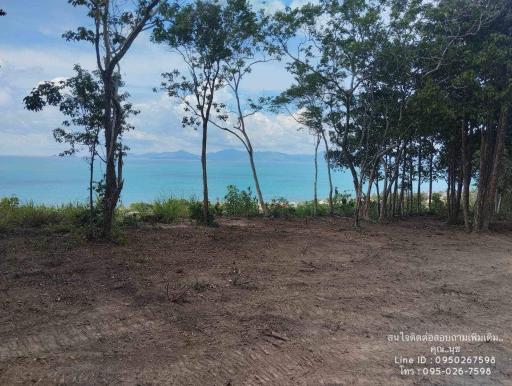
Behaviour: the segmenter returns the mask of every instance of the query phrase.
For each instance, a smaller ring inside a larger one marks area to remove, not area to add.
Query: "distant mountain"
[[[191,153],[184,151],[177,151],[175,152],[167,152],[155,153],[133,154],[129,154],[129,157],[137,158],[154,159],[178,160],[199,160],[200,157]]]
[[[297,154],[288,154],[277,152],[264,151],[262,152],[255,152],[255,160],[258,162],[308,162],[312,160],[313,155]],[[149,153],[141,154],[130,154],[129,157],[137,158],[154,159],[177,160],[199,160],[201,156],[184,151],[177,151],[175,152]],[[208,153],[207,159],[211,161],[242,162],[247,161],[248,157],[245,151],[227,149],[216,152]]]

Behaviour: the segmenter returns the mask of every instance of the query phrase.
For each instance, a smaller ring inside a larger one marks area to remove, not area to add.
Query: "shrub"
[[[355,206],[355,201],[349,193],[340,193],[336,192],[333,198],[334,211],[336,214],[348,217],[352,216],[354,214]]]
[[[155,200],[153,204],[153,213],[155,217],[158,222],[167,223],[171,223],[176,221],[179,219],[187,218],[189,215],[189,206],[188,201],[183,199],[179,199],[169,198],[170,199],[159,200]]]
[[[446,205],[442,198],[440,193],[433,193],[432,195],[432,199],[431,208],[432,212],[439,215],[445,215],[446,213]]]
[[[328,204],[318,202],[316,214],[315,213],[315,208],[314,201],[306,201],[298,204],[295,209],[295,215],[301,217],[320,216],[324,216],[328,214],[329,210]]]
[[[54,207],[34,204],[32,201],[25,204],[21,204],[18,198],[14,196],[0,199],[0,230],[7,231],[16,228],[30,228],[53,227],[53,230],[64,231],[69,231],[87,224],[90,216],[88,206],[81,204],[71,204]]]
[[[257,199],[252,195],[250,187],[246,191],[244,190],[240,191],[236,186],[232,185],[227,185],[227,192],[225,196],[224,209],[226,215],[231,216],[246,216],[246,217],[258,215],[259,214],[258,203]]]
[[[10,196],[12,197],[4,197],[0,199],[0,210],[4,211],[9,210],[15,209],[19,207],[19,202],[20,204],[18,197],[14,196]]]
[[[188,205],[188,210],[189,216],[190,218],[198,223],[202,223],[203,221],[203,204],[201,201],[191,200]],[[208,225],[214,225],[214,216],[211,209],[210,208],[208,215]],[[208,207],[211,208],[211,206]]]
[[[272,217],[287,217],[295,214],[295,208],[290,204],[288,200],[282,197],[276,199],[272,199],[270,203],[267,204],[269,212]]]
[[[137,225],[140,221],[154,223],[158,222],[163,223],[173,223],[180,219],[189,218],[189,201],[182,199],[168,198],[166,199],[158,199],[151,203],[138,202],[130,204],[129,208],[120,208],[119,211],[121,215],[122,223],[125,225]]]

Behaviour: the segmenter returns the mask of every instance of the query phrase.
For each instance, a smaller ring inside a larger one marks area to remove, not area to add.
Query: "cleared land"
[[[194,225],[126,230],[126,242],[120,245],[76,243],[71,235],[17,234],[0,238],[0,384],[81,384],[263,385],[339,385],[464,384],[485,385],[512,384],[512,232],[507,230],[481,235],[470,235],[426,217],[388,225],[366,225],[360,233],[351,229],[349,220],[338,219],[300,220],[232,220],[223,222],[219,228],[205,229]],[[461,355],[494,355],[497,359],[490,376],[403,376],[394,358],[429,354],[431,343],[388,342],[387,336],[401,331],[418,333],[493,333],[504,340],[498,343],[489,342],[461,343],[441,346],[461,346]]]

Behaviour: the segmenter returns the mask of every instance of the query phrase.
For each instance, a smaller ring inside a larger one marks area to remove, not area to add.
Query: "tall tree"
[[[264,200],[254,160],[254,151],[248,131],[248,118],[260,112],[268,101],[268,98],[261,97],[256,100],[252,98],[244,98],[243,85],[248,76],[258,64],[264,63],[270,60],[266,54],[264,43],[266,39],[264,35],[263,28],[267,19],[263,14],[254,12],[250,4],[245,0],[228,0],[223,9],[223,16],[226,27],[226,46],[231,55],[225,57],[222,63],[225,83],[235,102],[227,104],[224,103],[217,105],[217,119],[209,119],[215,126],[235,136],[243,145],[248,155],[252,174],[260,206],[265,216],[269,214]]]
[[[165,44],[173,51],[180,55],[186,67],[185,71],[181,72],[176,69],[163,75],[162,87],[170,97],[179,99],[183,104],[185,112],[182,122],[183,126],[202,130],[201,158],[203,189],[203,221],[205,225],[210,223],[207,169],[207,142],[209,125],[216,111],[220,112],[219,103],[215,100],[216,92],[225,84],[226,70],[224,63],[232,54],[228,46],[229,26],[226,22],[223,6],[218,3],[199,0],[178,9],[170,8],[162,14],[162,18],[155,29],[152,38],[157,43]]]
[[[66,143],[70,146],[59,155],[66,156],[85,153],[89,168],[89,182],[88,186],[89,196],[89,237],[93,237],[96,233],[96,223],[94,192],[101,189],[103,181],[94,181],[95,175],[95,166],[98,159],[105,163],[105,158],[100,149],[100,133],[103,127],[103,95],[102,84],[97,72],[91,73],[76,64],[74,68],[75,75],[64,80],[42,82],[35,88],[24,99],[25,106],[28,110],[39,111],[48,106],[56,106],[66,118],[62,123],[61,127],[54,129],[53,134],[56,141],[60,143]],[[132,109],[132,105],[126,101],[129,95],[125,93],[120,96],[123,112],[123,131],[132,128],[126,121],[126,117],[139,112]]]
[[[120,94],[121,80],[118,75],[120,63],[125,56],[140,33],[151,26],[151,22],[158,10],[159,6],[164,4],[163,0],[138,0],[134,6],[129,7],[119,0],[67,0],[72,6],[86,8],[88,17],[92,20],[92,27],[80,27],[75,31],[68,31],[63,36],[69,41],[85,41],[91,43],[95,50],[97,70],[102,81],[103,99],[103,125],[106,169],[105,178],[105,189],[103,199],[103,236],[111,239],[114,214],[124,183],[123,174],[123,154],[125,149],[120,142],[124,128],[123,123],[125,119]]]
[[[449,95],[453,110],[449,134],[446,138],[442,159],[447,160],[448,190],[447,204],[452,218],[456,220],[461,194],[465,226],[468,230],[481,231],[487,230],[495,210],[495,200],[504,151],[506,136],[510,115],[510,67],[506,63],[511,62],[511,30],[507,27],[510,23],[512,3],[508,0],[502,0],[494,2],[447,0],[426,7],[425,20],[420,29],[426,49],[425,76],[431,78],[442,91],[441,95]],[[470,222],[469,193],[473,167],[472,160],[474,151],[479,154],[479,165],[475,167],[478,181],[473,223]]]

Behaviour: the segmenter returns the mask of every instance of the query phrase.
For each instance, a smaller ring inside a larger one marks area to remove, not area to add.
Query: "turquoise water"
[[[87,200],[88,168],[85,160],[73,157],[64,158],[54,157],[17,157],[5,156],[0,158],[0,197],[15,195],[23,201],[32,201],[36,203],[53,204],[81,201]],[[148,201],[158,198],[171,196],[186,198],[202,196],[202,182],[200,162],[193,160],[174,160],[133,158],[127,157],[124,169],[125,184],[122,194],[122,203],[127,204],[138,201]],[[257,167],[263,193],[266,200],[279,197],[285,197],[291,201],[310,200],[313,196],[314,162],[267,162],[258,162]],[[225,194],[227,185],[232,184],[244,189],[250,185],[254,193],[251,173],[247,162],[219,161],[211,160],[208,165],[208,174],[210,196],[211,200],[222,199]],[[320,197],[328,197],[328,186],[325,162],[320,163],[318,191]],[[351,179],[346,173],[335,172],[333,181],[340,191],[351,190]]]
[[[0,160],[0,197],[14,195],[25,201],[48,204],[59,204],[71,202],[86,201],[88,193],[88,167],[85,160],[73,157],[62,158],[58,157],[22,157],[2,156]],[[202,197],[202,190],[200,161],[194,160],[176,160],[133,158],[127,157],[124,169],[125,185],[122,194],[122,203],[127,204],[139,201],[150,201],[154,199],[172,196],[181,198]],[[312,161],[263,161],[256,164],[264,197],[267,200],[279,197],[284,197],[291,201],[311,200],[313,196],[314,165]],[[208,165],[208,172],[210,199],[214,201],[224,197],[227,185],[232,184],[244,190],[250,185],[254,193],[252,178],[248,162],[211,160]],[[351,177],[348,172],[336,171],[333,175],[333,182],[340,192],[353,192]],[[325,160],[319,163],[319,175],[318,186],[319,198],[326,198],[328,194],[328,184]],[[434,191],[443,189],[442,184],[436,183]]]

